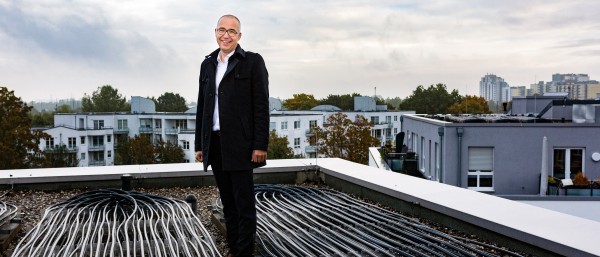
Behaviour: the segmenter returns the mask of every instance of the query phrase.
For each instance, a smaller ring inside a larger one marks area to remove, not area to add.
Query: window
[[[128,129],[128,121],[125,119],[121,119],[117,121],[118,130],[124,130]]]
[[[270,122],[269,129],[271,131],[276,130],[276,122]]]
[[[111,142],[111,135],[107,135],[107,142]]]
[[[156,120],[154,120],[155,125],[154,127],[158,129],[162,128],[162,120],[158,119]]]
[[[85,144],[85,136],[81,136],[80,139],[80,144]]]
[[[562,179],[569,178],[573,179],[578,172],[585,172],[583,164],[584,149],[580,148],[555,148],[553,155],[553,176]]]
[[[316,127],[318,126],[317,121],[318,120],[310,120],[309,123],[309,127],[311,128]]]
[[[91,141],[92,139],[92,146],[103,146],[104,144],[104,136],[92,136]]]
[[[371,122],[374,124],[379,124],[379,117],[377,116],[371,116],[373,117],[369,117],[371,118]]]
[[[294,148],[300,148],[300,138],[294,138]]]
[[[186,129],[187,129],[187,120],[176,120],[175,126],[177,127],[175,128]]]
[[[287,130],[287,121],[283,121],[282,123],[281,121],[281,129],[283,130]]]
[[[300,121],[294,121],[294,129],[300,129]]]
[[[69,137],[68,140],[68,148],[72,148],[71,149],[76,147],[76,138],[74,137]]]
[[[182,148],[185,150],[189,150],[190,148],[190,142],[188,141],[182,141]]]
[[[79,159],[84,160],[85,160],[86,156],[86,153],[81,153],[81,158]]]
[[[394,121],[398,121],[398,116],[394,116]]]
[[[107,151],[107,157],[110,158],[111,158],[112,154],[112,151],[108,150],[110,151]]]
[[[478,191],[493,191],[493,147],[469,147],[468,152],[468,188]]]
[[[395,136],[398,132],[397,133],[397,128],[394,128],[394,134]]]
[[[46,148],[53,148],[54,146],[54,138],[50,137],[48,139],[47,137],[45,141],[46,145]]]
[[[104,127],[104,120],[93,120],[94,128],[94,129],[98,130],[96,129],[103,129]]]
[[[391,123],[391,116],[386,116],[386,122],[387,124]]]

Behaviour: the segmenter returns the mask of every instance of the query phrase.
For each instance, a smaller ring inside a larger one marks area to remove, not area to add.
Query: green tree
[[[319,135],[317,144],[321,145],[318,152],[328,157],[336,157],[359,163],[368,164],[368,148],[379,145],[379,140],[371,136],[371,129],[373,124],[364,117],[359,114],[354,122],[349,119],[346,114],[338,112],[328,117],[327,121],[329,125],[325,128],[315,127],[313,129],[316,134]]]
[[[311,94],[307,94],[301,93],[303,94],[294,94],[292,98],[284,100],[283,105],[283,107],[289,110],[309,110],[318,105],[319,105],[319,101],[315,99],[313,95]]]
[[[39,147],[40,139],[49,135],[42,132],[30,130],[32,126],[31,119],[28,114],[32,108],[25,103],[18,97],[14,95],[14,91],[9,90],[5,87],[0,87],[0,165],[0,169],[16,169],[38,167],[39,163],[38,156],[42,156]]]
[[[75,113],[75,110],[72,109],[71,106],[67,105],[68,104],[64,104],[57,107],[55,113]]]
[[[399,97],[396,97],[392,98],[387,98],[386,97],[385,102],[390,108],[388,109],[394,110],[398,110],[400,105],[402,101],[403,100]]]
[[[155,159],[155,163],[181,163],[185,162],[185,155],[183,150],[181,146],[175,143],[161,141],[154,145]]]
[[[448,113],[455,114],[487,114],[492,113],[489,108],[488,103],[484,98],[480,96],[476,96],[466,95],[459,103],[455,103],[448,108]]]
[[[279,137],[275,130],[271,130],[269,137],[268,154],[268,159],[289,159],[294,158],[294,154],[293,150],[289,145],[287,136]]]
[[[361,95],[357,93],[352,93],[354,94],[334,95],[329,95],[325,98],[320,100],[319,104],[324,105],[332,105],[338,107],[343,110],[347,111],[351,111],[354,110],[354,97],[357,96],[361,96]]]
[[[156,111],[163,112],[184,112],[188,110],[185,98],[184,98],[178,94],[175,94],[170,92],[166,92],[161,95],[156,101]]]
[[[118,90],[109,85],[105,85],[100,87],[89,96],[86,93],[82,99],[82,112],[115,112],[130,111],[130,106],[127,102],[125,98],[118,91]]]
[[[445,84],[438,83],[440,84],[430,86],[426,89],[421,85],[416,88],[410,96],[403,100],[399,107],[403,110],[414,110],[418,114],[438,114],[447,113],[449,108],[452,104],[460,102],[462,98],[455,89],[449,94]]]
[[[28,115],[30,118],[32,127],[52,127],[54,124],[54,113],[52,112],[40,112],[38,111],[34,108],[32,108]]]

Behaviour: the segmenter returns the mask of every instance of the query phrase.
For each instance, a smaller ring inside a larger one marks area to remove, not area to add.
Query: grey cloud
[[[162,59],[160,50],[155,48],[149,40],[136,32],[115,29],[100,15],[93,17],[83,17],[84,13],[78,15],[74,14],[65,15],[57,18],[27,13],[19,6],[0,6],[0,30],[9,36],[20,45],[27,47],[35,47],[48,55],[66,59],[74,59],[95,65],[99,64],[111,67],[131,64],[132,59],[139,61],[141,56],[153,56]]]

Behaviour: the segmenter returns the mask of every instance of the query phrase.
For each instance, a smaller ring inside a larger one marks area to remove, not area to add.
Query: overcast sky
[[[460,94],[478,94],[480,78],[487,74],[497,74],[512,86],[528,85],[536,81],[550,81],[552,73],[588,73],[592,79],[600,80],[600,1],[584,0],[547,1],[523,0],[364,1],[348,0],[255,1],[155,0],[0,0],[0,86],[6,86],[26,101],[72,98],[81,98],[84,93],[90,94],[100,86],[110,84],[125,96],[159,96],[165,92],[179,93],[191,102],[197,97],[197,81],[199,66],[205,56],[217,48],[213,31],[220,16],[227,13],[237,15],[242,22],[243,35],[240,44],[246,50],[260,53],[265,59],[270,77],[270,96],[286,99],[297,93],[313,94],[317,98],[323,98],[330,94],[347,94],[355,92],[364,95],[380,94],[384,97],[407,97],[418,86],[445,83],[449,89],[458,89]]]

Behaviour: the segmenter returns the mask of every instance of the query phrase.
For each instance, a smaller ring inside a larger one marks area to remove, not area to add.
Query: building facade
[[[492,74],[488,74],[481,78],[480,83],[480,96],[484,97],[488,102],[494,102],[497,104],[504,102],[507,102],[511,100],[511,93],[509,85],[505,82],[503,78]]]
[[[564,120],[521,116],[494,115],[480,116],[430,116],[404,115],[402,130],[406,135],[405,140],[408,147],[418,155],[418,169],[428,178],[447,184],[498,195],[539,194],[540,190],[542,171],[542,163],[546,164],[548,175],[561,179],[573,178],[580,171],[592,181],[600,177],[600,162],[592,158],[600,153],[600,145],[596,139],[600,131],[600,114],[590,119],[577,119],[575,113],[585,105],[588,112],[600,113],[600,107],[593,106],[598,104],[578,104],[553,106],[546,112],[554,113],[553,109],[571,108]],[[543,149],[543,139],[547,138],[547,148]],[[543,160],[544,151],[549,158]]]
[[[196,124],[195,108],[185,113],[147,113],[148,109],[137,109],[134,113],[98,113],[58,114],[54,115],[55,127],[43,131],[51,136],[40,141],[40,148],[44,150],[51,150],[60,145],[65,145],[69,152],[76,154],[80,166],[97,166],[114,165],[115,157],[115,150],[119,143],[128,138],[138,135],[148,136],[155,143],[161,141],[176,143],[181,146],[184,151],[185,162],[195,162],[194,143]],[[328,117],[337,112],[321,111],[272,111],[270,119],[270,129],[275,131],[278,136],[287,136],[289,145],[297,156],[310,157],[316,157],[316,147],[309,144],[308,138],[314,136],[311,132],[311,127],[323,127]],[[369,112],[343,112],[352,119],[358,115],[362,115],[375,123],[371,133],[383,143],[395,140],[393,136],[401,130],[400,115],[407,113],[414,113],[414,111],[373,111]]]

